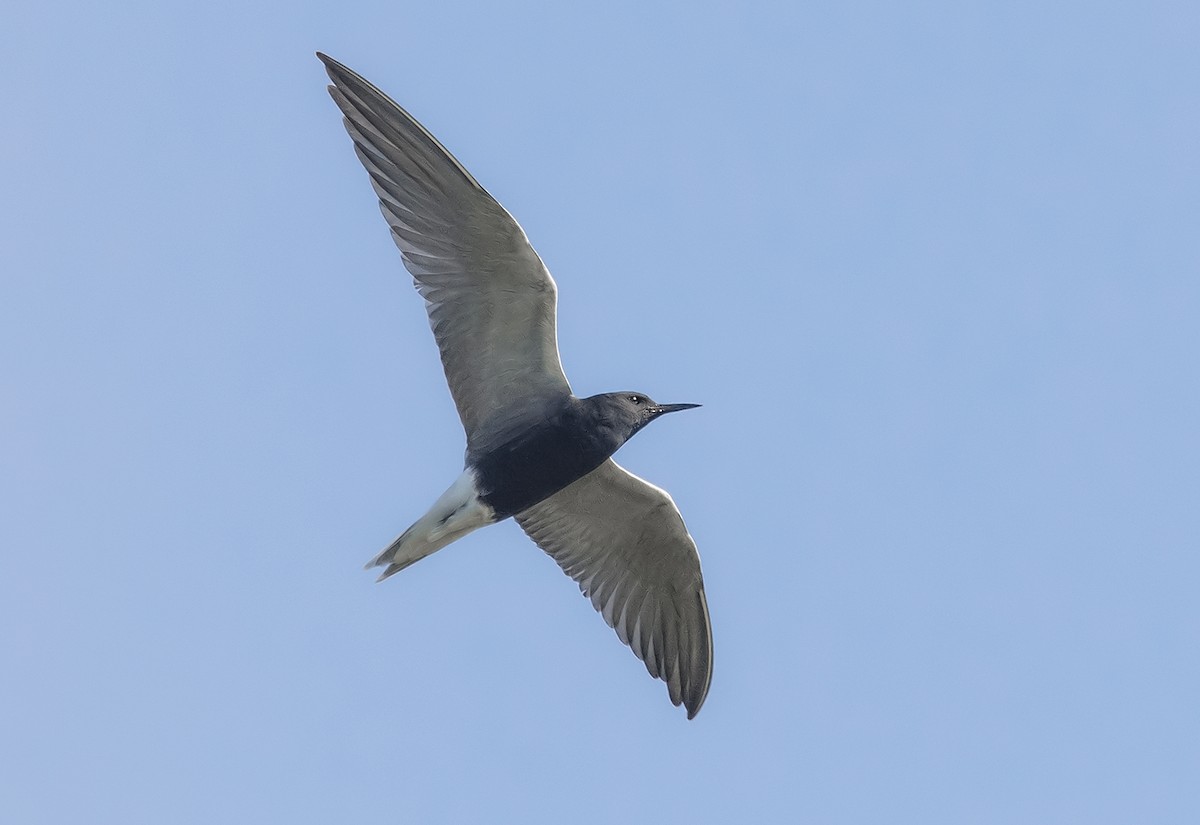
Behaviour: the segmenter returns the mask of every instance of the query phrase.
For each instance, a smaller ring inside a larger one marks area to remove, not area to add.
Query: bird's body
[[[428,511],[367,565],[385,567],[382,580],[475,530],[511,516],[575,581],[653,676],[666,681],[672,701],[694,716],[707,694],[712,672],[711,632],[696,548],[668,494],[618,467],[610,457],[647,423],[664,414],[697,406],[693,404],[660,405],[639,392],[618,392],[579,398],[572,393],[558,358],[556,328],[556,285],[517,223],[424,128],[374,86],[332,59],[319,54],[334,82],[329,91],[345,115],[347,130],[380,198],[380,207],[427,307],[448,380],[468,439],[464,471]]]
[[[644,423],[638,405],[650,408],[644,415],[657,417],[661,408],[637,392],[609,394],[582,399],[569,395],[558,398],[539,411],[536,418],[507,422],[487,449],[468,450],[467,463],[478,475],[482,500],[502,519],[525,510],[595,469],[618,450]],[[695,405],[671,405],[680,408]],[[623,405],[635,408],[626,411]]]
[[[487,449],[468,450],[467,462],[478,474],[483,499],[496,513],[498,518],[511,516],[541,501],[597,467],[620,447],[619,435],[614,429],[593,427],[596,416],[591,406],[571,395],[556,399],[549,411],[532,421],[526,420],[515,422]]]

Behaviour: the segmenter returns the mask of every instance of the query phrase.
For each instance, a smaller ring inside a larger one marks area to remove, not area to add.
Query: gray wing
[[[666,681],[672,703],[685,705],[690,720],[704,703],[712,677],[712,649],[711,630],[698,553],[675,504],[666,492],[626,471],[610,459],[597,469],[548,498],[514,517],[527,534],[569,574],[620,638],[642,660],[651,676]]]
[[[497,413],[514,396],[526,404],[531,395],[559,396],[571,392],[556,349],[556,285],[519,225],[430,133],[386,95],[352,70],[318,52],[333,82],[328,91],[342,111],[358,156],[368,172],[402,258],[425,302],[448,382],[469,440],[484,418]]]

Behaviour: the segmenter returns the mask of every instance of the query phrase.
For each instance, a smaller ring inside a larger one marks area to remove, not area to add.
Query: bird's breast
[[[498,518],[507,517],[531,507],[599,466],[616,449],[572,422],[555,421],[539,423],[520,432],[496,445],[470,453],[467,460],[479,477],[480,498],[494,510]]]

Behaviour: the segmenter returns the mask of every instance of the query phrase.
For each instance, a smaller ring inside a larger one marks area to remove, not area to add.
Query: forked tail
[[[382,581],[467,534],[496,520],[494,511],[479,498],[474,472],[468,468],[435,503],[427,513],[405,531],[380,553],[365,565],[365,569],[387,566],[377,581]]]

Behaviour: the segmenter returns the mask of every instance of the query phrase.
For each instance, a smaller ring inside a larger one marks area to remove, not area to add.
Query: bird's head
[[[593,410],[598,422],[613,430],[622,443],[630,438],[642,428],[655,419],[668,413],[699,407],[699,404],[659,404],[643,393],[632,391],[625,391],[591,396],[585,400]]]

